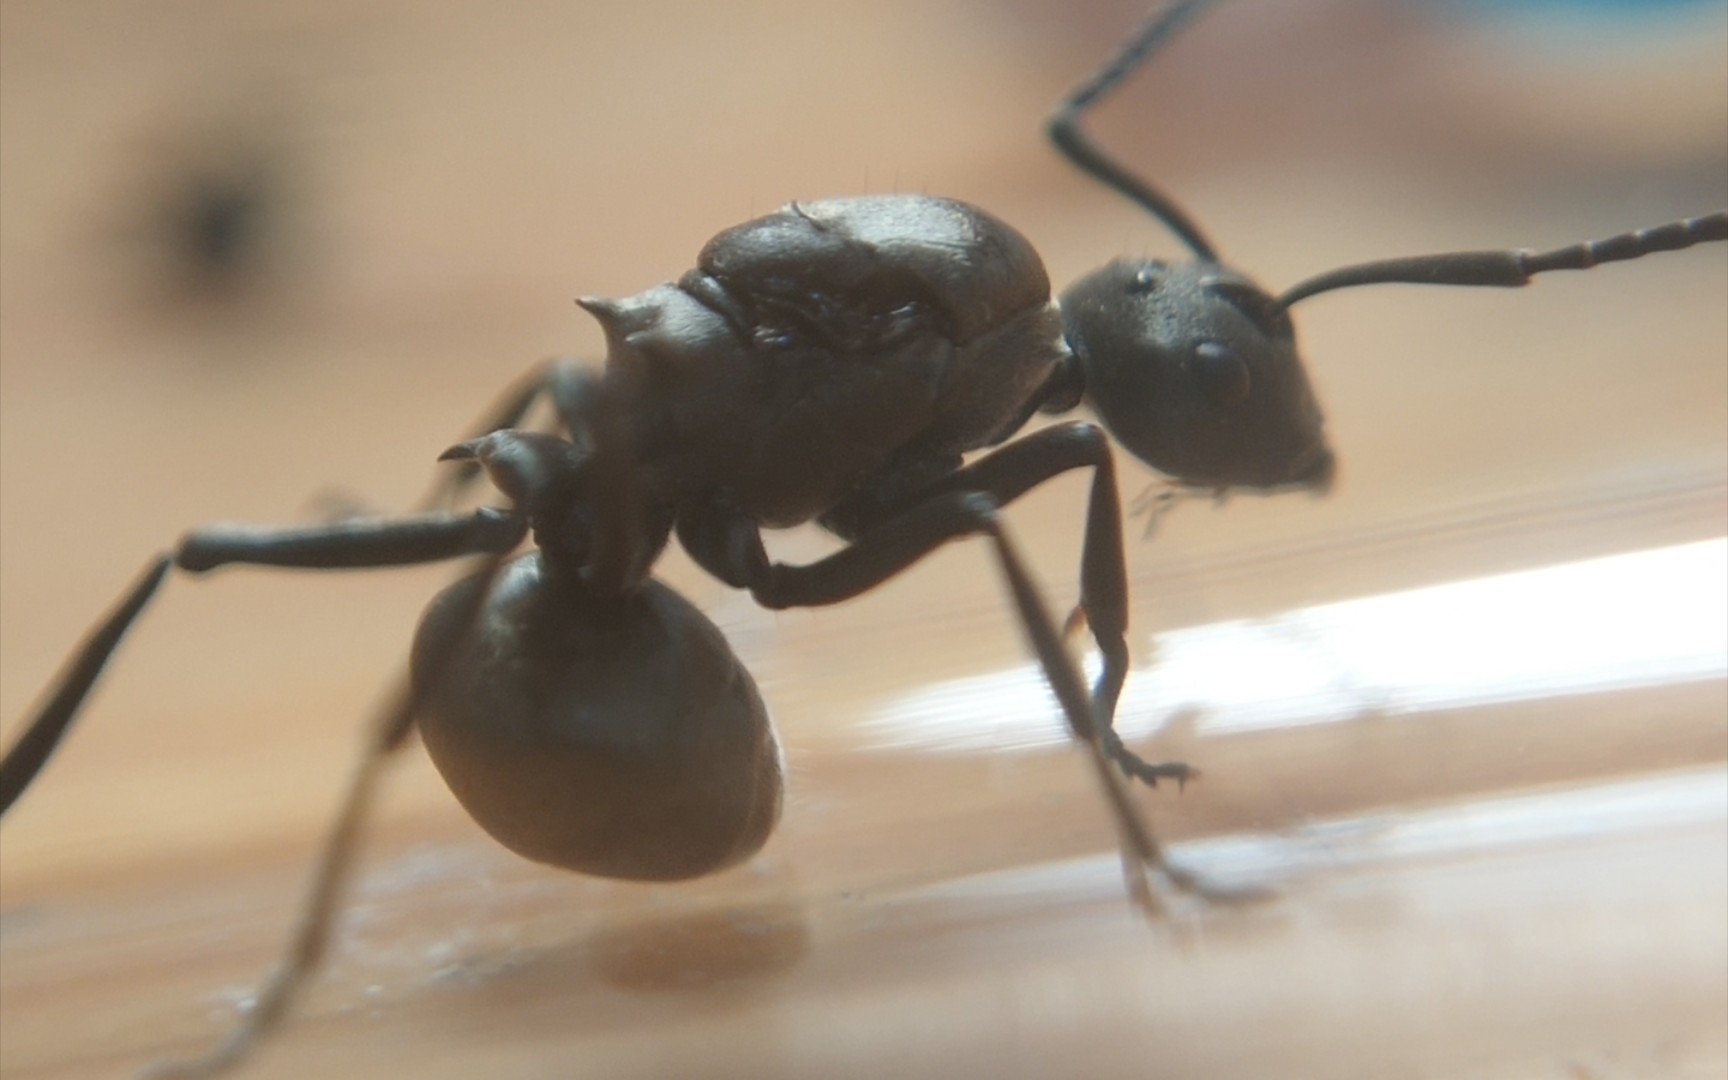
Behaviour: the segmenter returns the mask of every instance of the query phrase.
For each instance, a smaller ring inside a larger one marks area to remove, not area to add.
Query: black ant
[[[323,569],[407,565],[478,555],[483,565],[434,599],[417,632],[408,682],[374,725],[284,961],[233,1034],[205,1058],[166,1065],[159,1075],[208,1076],[236,1064],[280,1019],[322,957],[380,769],[416,727],[457,799],[494,838],[530,859],[615,879],[691,879],[748,858],[764,844],[780,813],[783,771],[778,745],[753,681],[712,622],[650,574],[672,534],[704,569],[772,609],[833,604],[867,592],[953,539],[982,534],[992,546],[1020,621],[1076,740],[1086,749],[1117,826],[1130,895],[1146,912],[1160,912],[1171,890],[1209,900],[1239,897],[1168,863],[1124,782],[1189,779],[1187,765],[1147,763],[1122,744],[1111,724],[1127,668],[1127,596],[1121,508],[1105,429],[1080,420],[1019,434],[1032,417],[1089,404],[1118,443],[1189,489],[1326,490],[1335,464],[1295,342],[1289,307],[1320,292],[1381,282],[1521,286],[1534,276],[1728,239],[1728,211],[1541,254],[1502,250],[1412,257],[1342,268],[1273,295],[1222,263],[1197,226],[1174,203],[1105,155],[1081,130],[1080,119],[1207,4],[1186,0],[1155,15],[1110,63],[1058,107],[1048,133],[1069,161],[1154,214],[1194,252],[1193,261],[1116,260],[1052,299],[1043,264],[1025,237],[981,209],[941,197],[896,194],[798,203],[715,236],[686,275],[623,301],[581,300],[606,331],[609,357],[600,373],[558,362],[533,373],[497,409],[480,434],[441,455],[459,463],[432,490],[425,515],[262,530],[202,528],[156,559],[74,656],[43,707],[0,764],[0,811],[37,775],[119,642],[173,567],[197,573],[232,563]],[[1092,471],[1076,612],[1102,652],[1102,672],[1088,693],[997,512],[1050,477],[1081,467]],[[760,530],[817,521],[849,545],[807,566],[771,562]],[[511,502],[511,509],[442,510],[482,469]],[[549,398],[562,435],[518,429],[533,406]]]

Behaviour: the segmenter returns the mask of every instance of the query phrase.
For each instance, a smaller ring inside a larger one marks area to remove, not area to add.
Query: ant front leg
[[[1122,513],[1110,441],[1099,426],[1079,420],[1044,428],[1005,445],[934,485],[935,490],[966,490],[986,493],[1004,506],[1051,478],[1075,468],[1093,468],[1082,547],[1080,602],[1071,621],[1084,620],[1100,650],[1103,665],[1092,690],[1094,721],[1106,752],[1130,776],[1154,787],[1160,779],[1173,779],[1181,786],[1198,774],[1183,763],[1149,763],[1125,746],[1114,728],[1115,710],[1125,681],[1130,659],[1126,642],[1128,599]]]
[[[1130,662],[1126,639],[1128,604],[1122,513],[1110,440],[1098,425],[1073,420],[1045,428],[1015,440],[918,490],[919,500],[944,492],[975,492],[989,495],[999,506],[1005,506],[1046,481],[1073,469],[1093,469],[1082,547],[1080,602],[1069,622],[1087,624],[1102,656],[1101,670],[1092,690],[1093,712],[1105,751],[1128,775],[1154,787],[1161,778],[1184,784],[1199,774],[1183,763],[1149,763],[1124,745],[1114,726],[1114,715]],[[899,507],[854,506],[833,515],[847,521],[849,533],[861,531],[850,527],[854,521],[879,522],[891,517]]]
[[[803,567],[769,561],[755,522],[717,505],[679,517],[679,539],[696,561],[722,581],[748,589],[762,605],[774,609],[831,605],[861,595],[904,570],[945,543],[968,536],[988,536],[1009,586],[1021,625],[1060,704],[1072,736],[1087,749],[1116,824],[1130,894],[1147,914],[1160,914],[1164,906],[1147,881],[1146,870],[1174,889],[1211,900],[1242,900],[1250,894],[1218,888],[1171,864],[1126,789],[1102,732],[1107,731],[1049,615],[999,520],[997,500],[988,492],[966,490],[936,494],[873,527],[841,551]]]

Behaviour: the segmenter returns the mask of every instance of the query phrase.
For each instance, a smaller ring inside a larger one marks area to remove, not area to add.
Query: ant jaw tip
[[[467,442],[459,443],[445,450],[436,459],[441,462],[448,461],[466,461],[477,460],[480,455],[478,444],[481,440],[472,440]]]

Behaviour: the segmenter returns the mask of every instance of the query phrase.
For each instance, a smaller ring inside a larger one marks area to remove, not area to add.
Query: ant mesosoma
[[[1728,211],[1544,253],[1489,251],[1403,258],[1331,270],[1274,296],[1226,265],[1182,209],[1094,146],[1079,122],[1208,2],[1187,0],[1161,11],[1053,114],[1048,134],[1071,163],[1152,213],[1195,254],[1191,262],[1118,259],[1069,287],[1054,303],[1040,257],[1020,233],[976,206],[918,194],[800,202],[717,235],[684,277],[622,301],[581,300],[604,328],[609,352],[601,373],[558,362],[535,372],[504,400],[480,435],[443,453],[452,462],[421,515],[280,529],[201,528],[156,559],[75,654],[36,717],[0,763],[0,811],[37,775],[126,632],[173,568],[198,573],[233,564],[325,569],[406,565],[479,555],[482,566],[434,599],[418,627],[408,682],[374,723],[284,961],[230,1037],[205,1058],[166,1065],[158,1075],[208,1076],[235,1064],[282,1016],[327,949],[331,924],[382,765],[415,728],[461,804],[495,839],[528,858],[596,875],[658,881],[694,878],[748,858],[764,844],[780,813],[783,764],[754,681],[712,622],[650,574],[672,533],[702,568],[772,609],[832,604],[867,592],[950,541],[979,534],[989,541],[1030,644],[1102,787],[1118,831],[1131,897],[1152,913],[1171,889],[1211,900],[1235,896],[1169,864],[1124,783],[1189,778],[1187,765],[1147,763],[1122,744],[1111,724],[1127,668],[1127,598],[1122,517],[1108,437],[1082,420],[1019,434],[1032,416],[1090,406],[1116,441],[1181,487],[1325,490],[1335,463],[1294,339],[1289,307],[1320,292],[1383,282],[1517,286],[1538,275],[1728,239]],[[1091,469],[1077,612],[1102,654],[1101,672],[1089,693],[997,513],[1044,480],[1074,469]],[[848,545],[807,566],[770,561],[760,530],[817,521]],[[511,509],[443,510],[482,469],[511,502]],[[517,429],[537,402],[551,400],[562,435]]]

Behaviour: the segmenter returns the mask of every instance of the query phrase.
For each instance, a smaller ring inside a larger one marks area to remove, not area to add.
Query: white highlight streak
[[[1214,734],[1339,721],[1370,714],[1386,717],[1485,704],[1593,693],[1728,677],[1728,537],[1295,610],[1271,619],[1229,621],[1157,635],[1152,666],[1132,671],[1118,713],[1118,727],[1128,738],[1143,736],[1177,713],[1198,713],[1202,733]],[[874,745],[934,750],[1033,749],[1065,741],[1056,705],[1037,667],[1029,663],[998,673],[935,684],[890,702],[867,723]]]

